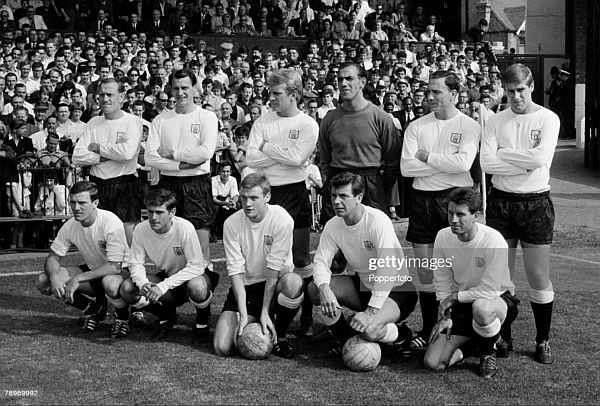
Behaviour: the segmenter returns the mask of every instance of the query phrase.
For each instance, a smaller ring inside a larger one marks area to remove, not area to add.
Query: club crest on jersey
[[[531,140],[535,142],[539,141],[540,139],[541,131],[539,130],[531,130],[530,137]]]
[[[176,246],[174,247],[173,248],[174,253],[176,256],[180,256],[184,255],[184,252],[182,247],[180,246]]]
[[[482,257],[475,257],[475,264],[477,268],[483,268],[485,265],[485,259]]]
[[[117,135],[115,143],[117,144],[124,143],[127,141],[126,133],[124,132],[117,132]]]
[[[455,144],[459,144],[461,140],[461,133],[451,133],[450,138],[450,143]]]
[[[375,247],[374,243],[368,240],[365,240],[364,242],[364,246],[366,250],[374,250],[375,248]]]
[[[98,240],[98,246],[102,249],[106,249],[107,246],[107,242],[103,240]]]
[[[271,246],[273,243],[273,236],[269,235],[264,235],[264,245],[269,246]]]
[[[200,124],[192,124],[191,127],[191,133],[196,135],[200,133]]]
[[[298,139],[300,132],[299,130],[290,130],[288,137],[295,140]]]

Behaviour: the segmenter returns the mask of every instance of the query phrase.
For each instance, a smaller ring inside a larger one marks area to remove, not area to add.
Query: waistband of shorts
[[[412,187],[411,193],[418,195],[433,197],[444,197],[449,195],[453,190],[457,189],[458,188],[455,187],[451,188],[432,191],[420,190],[413,188]]]
[[[344,172],[349,172],[356,175],[365,176],[375,176],[379,175],[380,171],[380,167],[375,167],[353,168],[344,168],[330,167],[329,170],[330,177],[337,174]]]
[[[90,175],[89,180],[95,183],[100,186],[112,185],[130,182],[137,181],[137,176],[133,174],[128,175],[124,175],[112,178],[104,179],[100,178]]]
[[[496,197],[508,200],[533,200],[545,198],[550,196],[550,190],[536,193],[515,193],[507,192],[494,188],[492,188],[490,195]]]
[[[183,183],[204,179],[210,179],[210,174],[208,173],[206,174],[190,176],[170,176],[161,174],[160,179],[163,180],[168,180],[169,182],[176,183]]]
[[[299,189],[306,190],[306,186],[305,181],[299,181],[301,182],[297,182],[289,184],[273,186],[272,184],[271,188],[271,192],[280,193],[286,193],[295,191]]]

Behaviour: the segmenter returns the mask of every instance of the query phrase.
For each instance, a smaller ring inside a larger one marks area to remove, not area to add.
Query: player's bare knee
[[[126,279],[121,282],[119,289],[119,295],[127,301],[132,301],[135,297],[137,295],[138,289],[131,279]]]
[[[104,290],[107,295],[113,298],[119,297],[119,292],[120,286],[122,282],[122,279],[120,275],[108,275],[102,278],[102,285]]]
[[[379,341],[384,337],[385,333],[381,325],[376,325],[372,324],[368,326],[367,327],[362,334],[361,337],[365,339],[365,340],[372,341],[374,342]]]
[[[38,275],[38,279],[36,285],[37,288],[40,292],[41,293],[45,295],[51,295],[52,293],[51,289],[50,288],[50,281],[48,275],[44,272],[43,272]]]
[[[478,299],[473,302],[472,306],[472,310],[473,318],[478,324],[483,325],[487,325],[491,323],[496,317],[494,313],[494,301],[485,299]]]
[[[204,277],[205,276],[198,276],[188,281],[187,286],[187,292],[189,297],[196,302],[205,300],[208,295],[208,285]]]
[[[219,334],[215,334],[213,342],[213,347],[216,355],[221,356],[228,356],[232,355],[234,351],[234,346],[232,341],[227,337],[223,335]]]
[[[302,279],[299,275],[292,273],[287,273],[282,275],[278,283],[278,290],[284,295],[291,298],[297,298],[302,294],[303,290],[303,283]]]

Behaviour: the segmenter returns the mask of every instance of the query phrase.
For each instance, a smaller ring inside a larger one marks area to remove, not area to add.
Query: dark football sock
[[[536,325],[537,334],[536,337],[536,341],[538,344],[544,341],[549,340],[549,335],[551,323],[553,307],[553,302],[542,304],[530,302],[534,317]]]
[[[129,318],[129,306],[125,306],[127,307],[119,308],[115,308],[115,314],[117,319],[122,320],[128,320]]]
[[[437,318],[439,303],[434,292],[419,292],[419,299],[423,322],[423,327],[422,331],[425,336],[425,339],[427,339],[431,331],[437,322]]]

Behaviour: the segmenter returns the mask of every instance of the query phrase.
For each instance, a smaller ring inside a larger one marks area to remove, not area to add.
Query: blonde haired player
[[[231,279],[231,286],[215,331],[214,348],[217,355],[230,355],[234,352],[236,339],[241,334],[248,323],[260,322],[265,334],[271,334],[275,343],[273,354],[285,358],[293,357],[294,353],[285,339],[286,331],[303,301],[303,282],[300,276],[293,272],[292,251],[293,220],[286,210],[279,206],[268,204],[271,198],[269,181],[264,175],[250,174],[242,180],[240,194],[243,210],[237,211],[224,222],[224,243],[227,262],[227,272]],[[269,313],[272,303],[275,312]]]
[[[282,69],[274,72],[269,78],[270,100],[270,111],[259,117],[253,125],[249,137],[247,153],[247,165],[254,171],[262,171],[269,180],[271,187],[271,203],[285,208],[292,217],[294,222],[293,255],[294,269],[304,280],[305,290],[312,277],[312,268],[309,245],[310,241],[311,211],[309,196],[305,185],[307,161],[316,146],[319,129],[318,124],[308,115],[300,110],[298,106],[302,96],[302,79],[299,73],[292,69]],[[312,323],[312,305],[308,299],[302,309],[300,335],[308,334]]]

